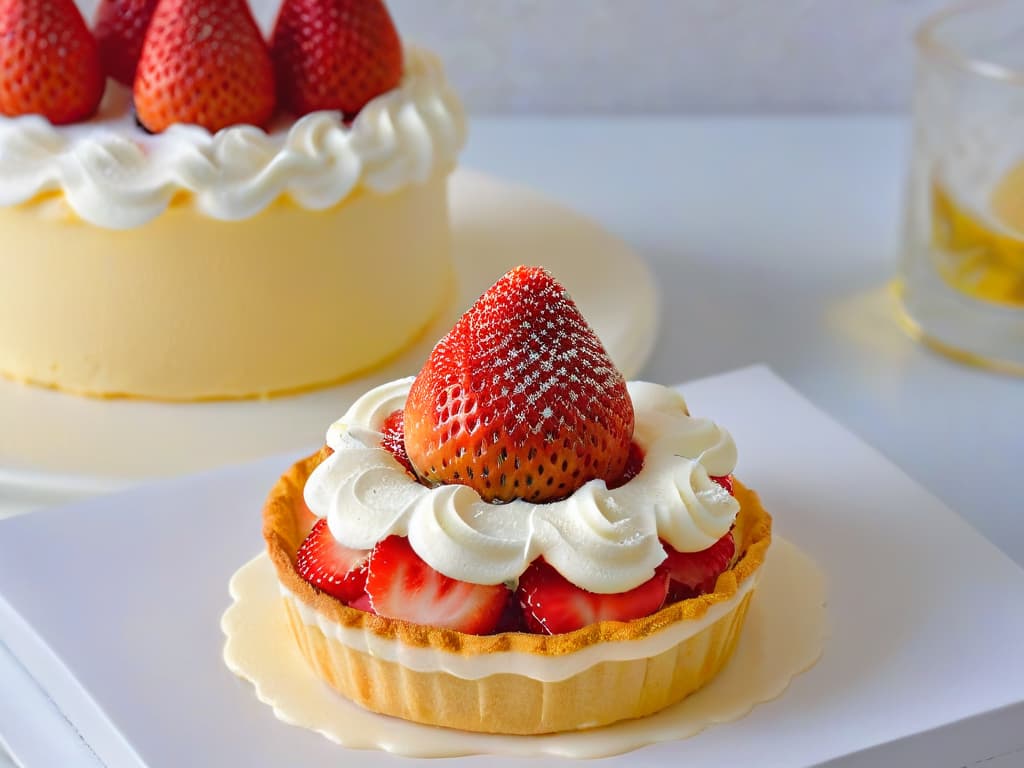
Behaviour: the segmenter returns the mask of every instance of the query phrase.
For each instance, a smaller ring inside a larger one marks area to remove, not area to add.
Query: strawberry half
[[[73,0],[0,0],[0,114],[11,116],[40,114],[54,124],[65,124],[87,119],[96,111],[103,94],[105,83],[97,46]]]
[[[671,578],[670,601],[674,601],[713,591],[718,576],[728,568],[735,553],[735,545],[731,530],[710,547],[702,551],[682,554],[663,541],[667,557],[664,563]]]
[[[267,47],[245,0],[159,0],[147,30],[134,82],[134,102],[138,121],[150,132],[160,132],[177,123],[198,124],[213,132],[237,124],[265,125],[273,113],[276,100],[273,67]]]
[[[405,447],[418,476],[429,484],[464,484],[476,489],[486,501],[507,501],[518,498],[541,502],[564,498],[592,478],[619,478],[627,462],[634,425],[634,412],[625,381],[563,287],[545,270],[538,267],[519,267],[506,274],[479,299],[435,347],[411,387],[404,412]]]
[[[108,76],[128,86],[133,84],[137,65],[140,57],[147,28],[158,0],[101,0],[97,10],[94,31],[104,72]]]
[[[351,549],[343,546],[332,536],[325,519],[319,519],[300,547],[296,556],[296,570],[302,578],[315,587],[343,602],[357,601],[363,594],[367,579],[367,562],[370,551]]]
[[[494,630],[502,616],[509,594],[505,585],[478,585],[446,577],[427,565],[414,551],[405,537],[392,536],[377,544],[370,557],[366,587],[374,611],[379,615],[435,627],[443,627],[471,634],[487,634]]]
[[[529,631],[525,621],[519,601],[516,593],[510,591],[507,598],[500,618],[494,630],[495,633],[514,632],[525,632]]]
[[[382,434],[381,445],[384,449],[391,453],[394,457],[410,474],[415,475],[407,454],[404,442],[403,409],[398,409],[390,414],[385,421],[381,430]]]
[[[724,476],[710,476],[710,479],[718,484],[726,490],[730,495],[734,495],[732,476],[730,475],[726,475]]]
[[[403,57],[400,39],[383,0],[284,0],[275,25],[270,44],[277,75],[280,102],[288,109],[299,115],[319,110],[338,110],[351,119],[373,98],[398,86],[403,72]]]
[[[520,578],[517,593],[527,625],[532,632],[544,634],[558,634],[572,631],[597,622],[606,620],[627,621],[652,614],[661,608],[668,592],[669,578],[666,569],[658,567],[653,578],[633,589],[619,594],[596,594],[583,589],[570,582],[543,559],[538,559],[531,564]]]
[[[370,600],[369,595],[364,592],[355,599],[349,603],[349,607],[368,613],[375,614],[373,607]]]

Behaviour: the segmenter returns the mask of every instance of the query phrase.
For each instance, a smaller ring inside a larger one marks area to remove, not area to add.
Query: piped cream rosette
[[[315,515],[326,518],[333,536],[346,547],[367,550],[391,535],[406,536],[416,553],[435,570],[451,578],[478,584],[514,583],[533,560],[541,556],[571,582],[594,593],[611,594],[625,592],[649,580],[666,555],[660,539],[682,552],[698,552],[711,546],[729,531],[740,507],[734,498],[709,477],[729,475],[735,467],[736,449],[730,434],[710,420],[689,417],[684,399],[675,390],[640,381],[628,384],[636,419],[634,438],[644,452],[644,467],[632,481],[611,491],[603,480],[591,480],[564,500],[540,504],[518,499],[498,506],[483,500],[474,489],[461,485],[425,486],[415,481],[381,444],[383,423],[390,413],[403,407],[413,378],[388,383],[366,393],[328,430],[326,443],[334,452],[315,469],[305,486],[305,501]]]

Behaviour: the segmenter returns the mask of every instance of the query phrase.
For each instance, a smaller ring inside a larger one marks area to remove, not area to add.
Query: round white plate
[[[462,170],[453,175],[450,189],[456,266],[459,288],[456,305],[427,332],[422,340],[397,360],[375,372],[342,385],[304,395],[267,400],[182,404],[83,398],[0,380],[0,486],[26,486],[79,493],[101,492],[160,477],[182,474],[318,445],[327,428],[363,391],[384,381],[417,373],[432,347],[476,297],[508,269],[519,264],[544,264],[566,286],[627,378],[635,376],[650,352],[657,328],[657,294],[649,268],[625,243],[589,220],[529,190],[474,172]]]

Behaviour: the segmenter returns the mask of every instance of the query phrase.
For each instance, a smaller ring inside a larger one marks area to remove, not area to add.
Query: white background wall
[[[446,60],[450,75],[471,109],[477,112],[662,112],[898,110],[905,108],[911,73],[911,33],[920,20],[946,4],[946,0],[390,0],[389,4],[403,37],[432,47]],[[259,19],[269,26],[280,0],[251,0]],[[89,14],[97,0],[79,0]]]

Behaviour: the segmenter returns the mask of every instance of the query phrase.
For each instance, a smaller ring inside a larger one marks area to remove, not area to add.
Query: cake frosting
[[[130,91],[111,81],[99,113],[91,121],[56,127],[41,116],[0,117],[0,207],[28,203],[48,193],[61,192],[73,214],[94,225],[112,229],[138,228],[162,215],[182,194],[191,195],[200,214],[217,220],[234,221],[254,217],[283,196],[309,210],[320,211],[334,207],[362,188],[384,195],[452,170],[465,139],[465,120],[461,105],[446,81],[439,60],[429,52],[411,46],[405,49],[405,73],[400,87],[372,99],[348,126],[337,112],[314,112],[295,121],[280,122],[268,132],[250,125],[231,126],[213,134],[198,125],[175,125],[159,135],[148,135],[136,125],[130,110]]]
[[[729,433],[708,419],[689,417],[683,396],[671,389],[641,381],[627,385],[636,415],[634,438],[645,453],[644,467],[632,481],[610,491],[604,480],[591,480],[564,500],[541,504],[518,500],[499,505],[485,502],[475,490],[463,485],[424,486],[413,479],[381,444],[381,425],[391,412],[404,406],[412,378],[387,383],[364,394],[327,432],[327,445],[335,451],[316,468],[305,486],[305,500],[313,514],[326,518],[334,538],[347,547],[367,550],[390,535],[407,536],[415,552],[435,570],[454,579],[480,584],[514,582],[533,560],[542,556],[573,584],[603,595],[627,591],[650,579],[666,555],[661,539],[680,552],[697,552],[708,548],[729,531],[740,507],[734,498],[710,477],[732,474],[737,450]]]

